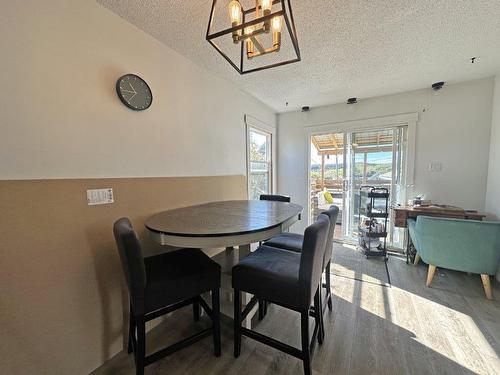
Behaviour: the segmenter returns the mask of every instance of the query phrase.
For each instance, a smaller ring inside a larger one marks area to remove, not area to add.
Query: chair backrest
[[[287,202],[289,203],[291,202],[291,198],[289,196],[279,195],[267,194],[263,194],[261,195],[260,196],[260,200],[273,201]]]
[[[144,312],[144,290],[146,286],[146,274],[144,262],[140,243],[129,219],[127,218],[121,218],[114,223],[113,231],[119,255],[129,291],[134,314],[140,314]]]
[[[323,262],[327,239],[330,224],[328,215],[320,214],[316,222],[305,229],[304,238],[301,254],[299,277],[299,283],[300,303],[303,308],[308,308],[311,304],[315,293],[319,285],[323,269]]]
[[[437,266],[467,272],[492,275],[496,273],[500,258],[500,222],[485,222],[470,220],[418,216],[412,235],[417,236],[418,250],[421,257],[425,262]]]
[[[323,262],[323,268],[325,268],[328,262],[331,258],[333,249],[333,242],[335,230],[337,219],[339,212],[339,207],[335,205],[331,205],[329,209],[321,212],[329,217],[330,223],[327,239],[326,246],[325,254]]]

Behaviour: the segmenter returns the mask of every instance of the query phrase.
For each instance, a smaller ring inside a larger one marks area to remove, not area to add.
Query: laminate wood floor
[[[326,343],[316,347],[312,362],[313,374],[500,374],[500,289],[497,281],[493,283],[494,302],[485,299],[479,275],[472,275],[439,269],[430,289],[425,286],[427,266],[422,263],[418,266],[408,266],[400,257],[390,257],[388,264],[391,282],[389,287],[332,274],[333,311],[325,315]],[[237,360],[233,357],[232,327],[229,322],[222,322],[222,356],[216,359],[212,353],[212,339],[207,338],[146,368],[146,374],[298,374],[303,374],[301,361],[247,338],[243,338],[241,355]],[[206,316],[197,323],[192,322],[192,310],[188,307],[171,314],[148,334],[148,351],[158,349],[210,324]],[[299,325],[300,319],[296,313],[271,305],[265,319],[261,322],[255,321],[255,329],[300,348]],[[122,352],[96,371],[95,375],[110,374],[135,375],[133,356]],[[365,265],[362,272],[371,273],[370,268]],[[376,274],[379,264],[372,263]]]

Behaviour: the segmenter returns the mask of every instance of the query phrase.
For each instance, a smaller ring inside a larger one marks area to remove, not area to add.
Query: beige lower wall
[[[0,374],[86,374],[123,349],[124,314],[123,303],[126,297],[121,269],[112,234],[112,224],[118,217],[129,216],[144,242],[151,245],[144,228],[144,220],[152,214],[163,210],[210,201],[234,199],[246,199],[246,181],[244,176],[221,176],[215,177],[55,180],[0,181],[0,236],[1,240],[0,259]],[[86,189],[112,187],[115,195],[115,204],[96,206],[86,206]]]

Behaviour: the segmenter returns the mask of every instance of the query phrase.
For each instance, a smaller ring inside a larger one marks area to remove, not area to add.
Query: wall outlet
[[[114,199],[113,190],[112,188],[105,188],[101,189],[93,189],[87,190],[87,202],[90,207],[90,205],[94,205],[107,204],[114,203]]]
[[[430,162],[428,170],[431,172],[441,172],[442,170],[442,163],[440,162]]]

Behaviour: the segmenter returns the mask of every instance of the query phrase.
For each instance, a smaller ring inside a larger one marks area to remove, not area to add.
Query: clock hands
[[[137,92],[130,82],[128,82],[128,83],[130,87],[133,91],[123,89],[122,87],[121,90],[123,92],[134,94],[128,99],[128,103],[129,102],[137,95]]]
[[[128,101],[130,102],[137,94],[138,93],[134,93],[129,99]]]
[[[125,105],[134,110],[142,110],[148,108],[151,104],[152,100],[152,96],[150,88],[141,78],[131,74],[128,74],[123,76],[117,81],[116,88],[119,97]]]

